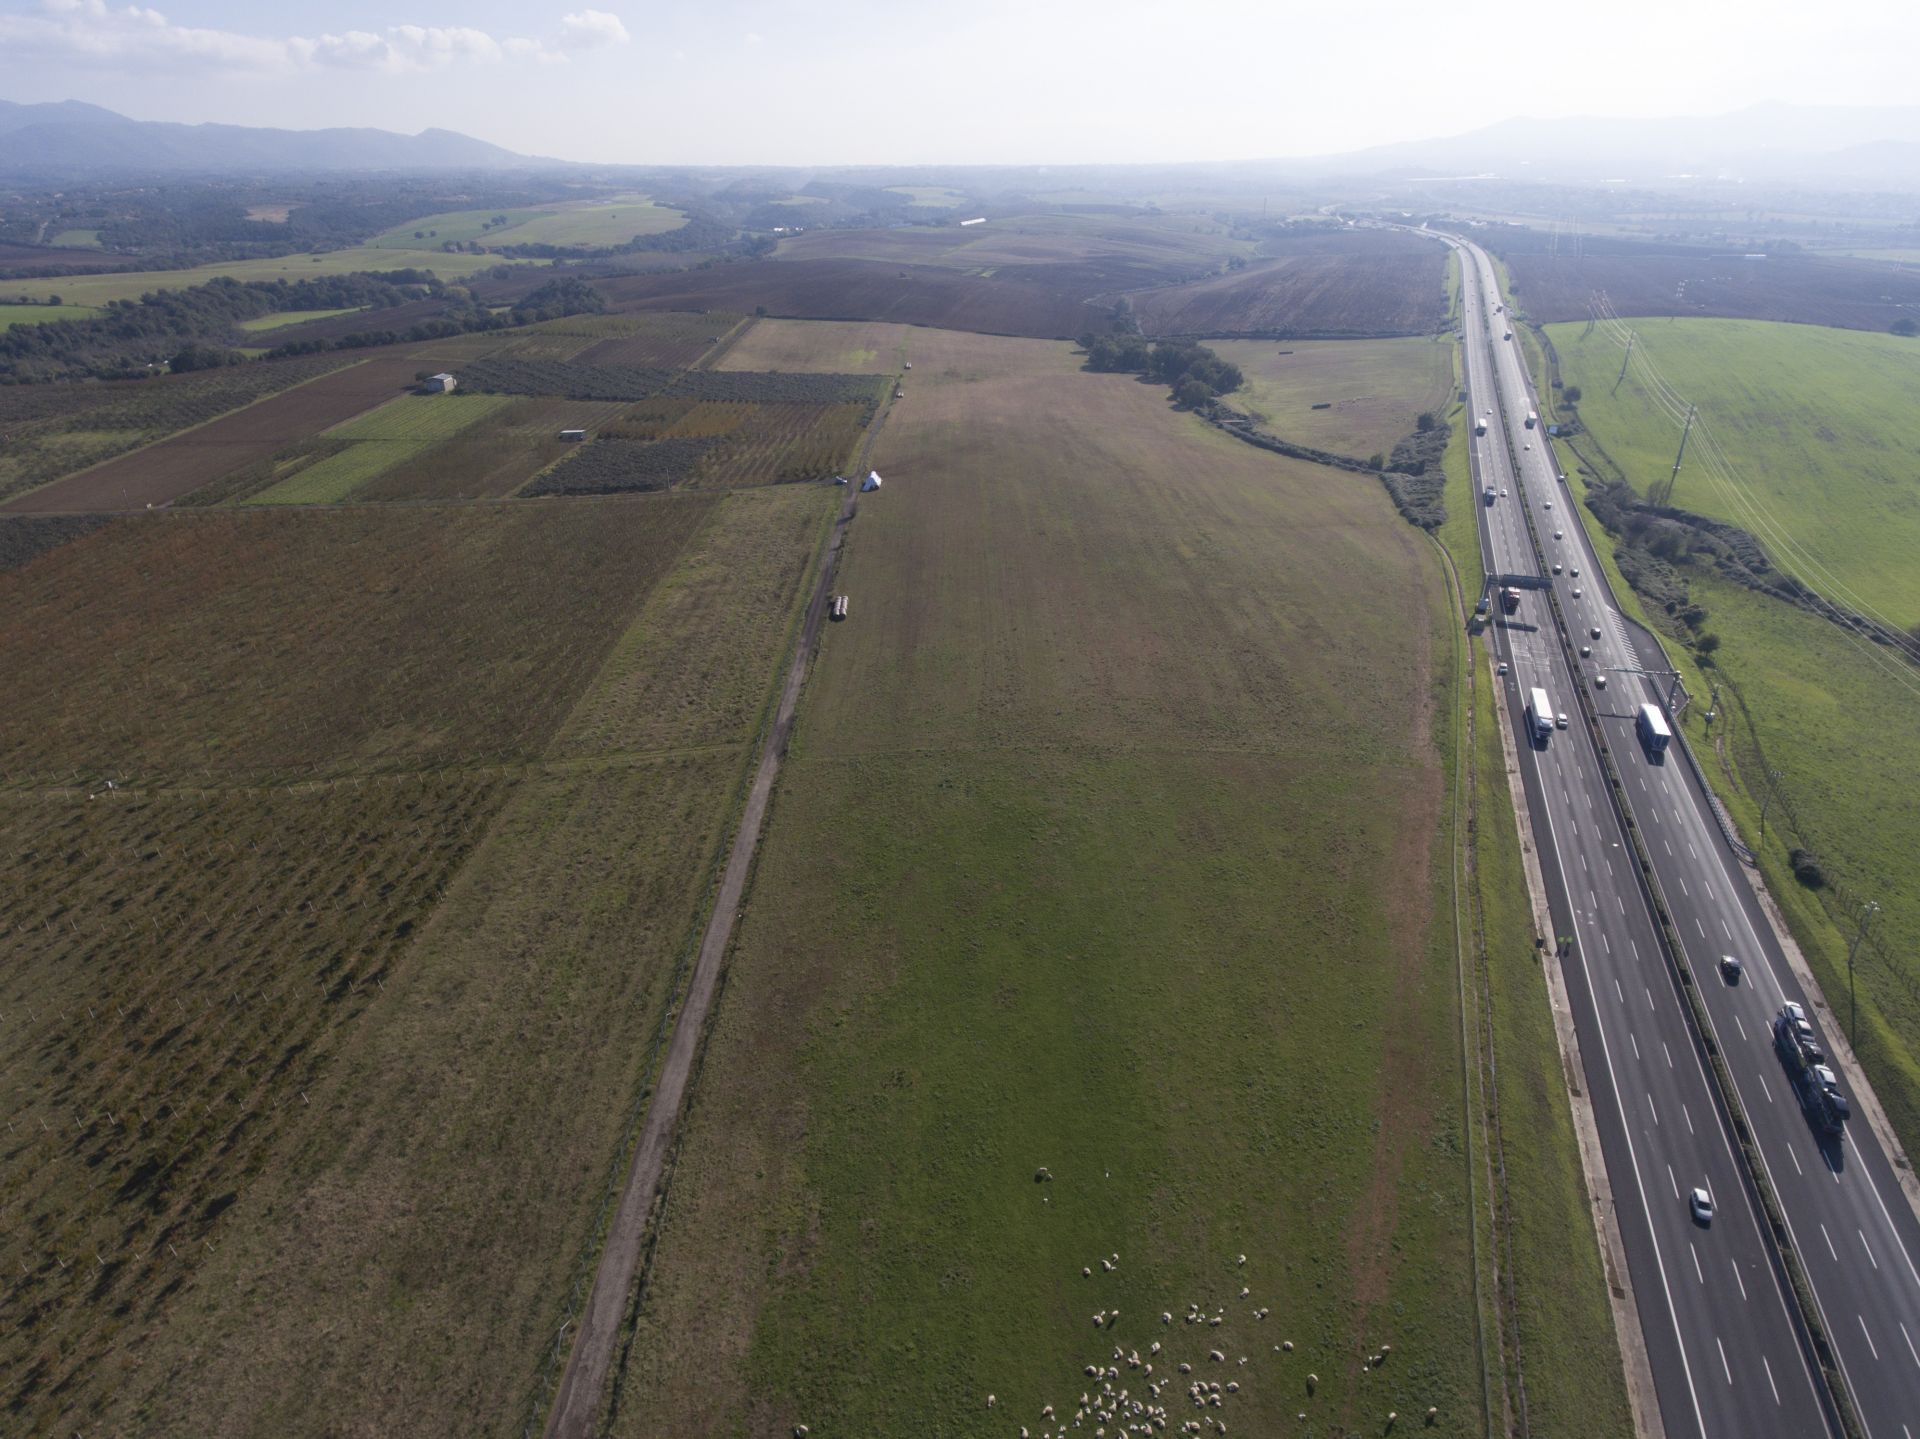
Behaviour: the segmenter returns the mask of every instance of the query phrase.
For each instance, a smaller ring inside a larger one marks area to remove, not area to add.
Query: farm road
[[[755,853],[770,794],[784,754],[811,654],[817,645],[839,551],[856,507],[856,490],[850,485],[832,534],[727,863],[681,1012],[677,1017],[661,1074],[646,1113],[643,1129],[545,1431],[549,1439],[587,1439],[597,1417],[619,1329],[682,1106],[699,1041],[707,1021],[721,967]]]

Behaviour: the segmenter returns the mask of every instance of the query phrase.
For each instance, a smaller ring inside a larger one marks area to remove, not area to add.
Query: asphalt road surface
[[[1542,428],[1524,425],[1536,401],[1483,252],[1465,245],[1467,381],[1472,413],[1489,431],[1473,440],[1476,487],[1496,494],[1478,507],[1487,568],[1549,579],[1575,643],[1592,654],[1569,660],[1543,592],[1527,590],[1512,617],[1493,606],[1492,649],[1510,668],[1502,683],[1516,734],[1528,734],[1527,692],[1541,687],[1571,723],[1522,751],[1523,774],[1557,928],[1575,941],[1564,963],[1665,1425],[1670,1435],[1813,1435],[1835,1428],[1735,1147],[1675,976],[1660,950],[1648,901],[1573,686],[1586,686],[1671,915],[1699,988],[1865,1429],[1877,1439],[1911,1435],[1920,1418],[1919,1226],[1872,1131],[1856,1120],[1842,1142],[1821,1142],[1771,1044],[1770,1019],[1788,998],[1807,1005],[1690,765],[1677,749],[1659,760],[1642,750],[1634,723],[1640,704],[1665,700],[1668,681],[1633,671],[1662,668],[1657,646],[1618,612]],[[1693,1220],[1684,1197],[1697,1184],[1712,1193],[1719,1213],[1709,1227]],[[1718,963],[1729,953],[1743,962],[1740,982],[1722,981]]]

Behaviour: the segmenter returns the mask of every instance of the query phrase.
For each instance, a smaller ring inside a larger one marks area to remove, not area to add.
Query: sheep
[[[1161,1350],[1161,1343],[1158,1341],[1153,1341],[1150,1346],[1149,1353],[1154,1354],[1158,1354]]]
[[[1309,1374],[1307,1377],[1307,1386],[1310,1392],[1316,1388],[1318,1382],[1318,1378],[1317,1374]]]
[[[1226,1392],[1230,1393],[1237,1393],[1239,1388],[1237,1381],[1235,1382],[1229,1382],[1226,1386]]]
[[[986,1406],[990,1409],[994,1408],[997,1402],[996,1395],[991,1393],[986,1396]]]
[[[1163,1325],[1170,1325],[1172,1316],[1169,1312],[1163,1312],[1161,1318]]]
[[[1250,1287],[1246,1286],[1242,1286],[1239,1297],[1244,1298],[1250,1296]]]
[[[1291,1340],[1283,1341],[1282,1348],[1284,1352],[1292,1352],[1294,1346]]]
[[[1243,1253],[1237,1257],[1237,1264],[1240,1266],[1244,1266],[1247,1261],[1247,1256]]]
[[[1103,1270],[1107,1272],[1113,1272],[1116,1266],[1109,1260],[1103,1258],[1102,1263]]]
[[[1209,1358],[1214,1362],[1224,1362],[1225,1357],[1222,1351],[1216,1350],[1209,1350]]]
[[[1191,1365],[1186,1362],[1181,1362],[1178,1367],[1178,1372],[1184,1375],[1191,1373]]]
[[[1386,1421],[1386,1427],[1391,1429],[1397,1421],[1397,1412],[1389,1412]]]
[[[1430,1406],[1426,1413],[1426,1423],[1430,1426],[1437,1422],[1438,1411],[1437,1406]]]
[[[1082,1272],[1083,1277],[1090,1278],[1092,1272],[1090,1267],[1083,1267]]]

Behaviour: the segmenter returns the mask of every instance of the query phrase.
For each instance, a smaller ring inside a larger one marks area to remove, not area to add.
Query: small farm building
[[[882,487],[883,481],[876,471],[871,471],[860,487],[862,492],[875,491]]]
[[[562,441],[569,442],[577,442],[586,440],[586,431],[581,428],[569,428],[560,430],[558,438]]]
[[[450,393],[457,388],[456,376],[444,372],[428,377],[423,383],[422,389],[427,393]]]

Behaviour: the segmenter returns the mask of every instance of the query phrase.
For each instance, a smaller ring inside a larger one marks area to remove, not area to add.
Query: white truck
[[[1652,703],[1644,703],[1639,708],[1636,723],[1637,730],[1644,746],[1650,754],[1657,755],[1665,752],[1671,739],[1671,731],[1660,707]]]
[[[1529,691],[1527,714],[1532,735],[1536,742],[1544,743],[1551,735],[1555,727],[1555,713],[1548,697],[1543,689],[1533,686]]]
[[[1536,427],[1538,420],[1537,412],[1531,409],[1527,413],[1524,423],[1527,429],[1533,429]]]

